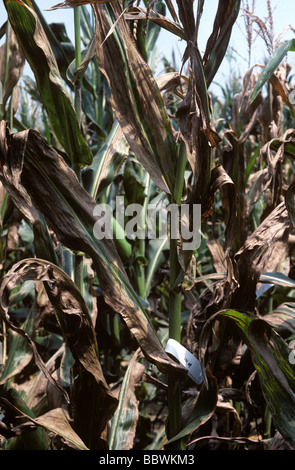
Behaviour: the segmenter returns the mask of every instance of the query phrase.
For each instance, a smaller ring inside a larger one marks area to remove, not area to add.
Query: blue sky
[[[35,0],[48,22],[58,22],[65,23],[68,34],[72,39],[74,37],[73,16],[73,9],[63,9],[52,11],[44,11],[53,5],[62,1],[60,0]],[[243,21],[241,17],[233,30],[230,45],[239,53],[233,52],[233,54],[236,59],[234,63],[238,71],[242,74],[247,70],[247,43],[243,32],[244,30]],[[291,24],[295,30],[295,9],[294,0],[273,0],[272,3],[276,8],[274,14],[275,36],[277,37],[284,27]],[[211,33],[216,10],[218,5],[218,0],[205,0],[204,12],[202,18],[199,39],[199,46],[202,52]],[[163,31],[157,44],[160,51],[160,57],[164,54],[169,60],[173,49],[179,64],[185,46],[184,41],[180,41],[169,32]],[[266,48],[262,40],[256,40],[254,44],[252,60],[252,66],[256,63],[264,63],[267,56]],[[262,18],[267,18],[267,0],[256,0],[256,8],[255,13]],[[224,60],[218,75],[217,79],[224,80],[229,72],[229,60]],[[0,23],[2,24],[6,17],[5,9],[1,0],[0,1]],[[292,67],[295,67],[295,53],[290,53],[288,59]],[[287,39],[295,38],[295,32],[289,31],[282,38]],[[250,5],[253,0],[249,0]]]

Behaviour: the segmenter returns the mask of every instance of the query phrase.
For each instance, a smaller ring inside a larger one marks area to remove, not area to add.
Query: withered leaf
[[[17,285],[29,280],[40,281],[44,283],[48,296],[55,309],[57,319],[74,358],[91,375],[93,386],[96,390],[97,401],[96,410],[96,429],[99,436],[112,416],[117,405],[117,400],[110,390],[103,374],[98,357],[98,349],[93,324],[84,299],[75,284],[63,270],[49,262],[33,258],[23,260],[13,266],[3,279],[0,286],[0,314],[9,327],[25,338],[30,344],[33,350],[36,363],[51,383],[61,389],[68,401],[67,394],[55,380],[50,375],[42,360],[32,339],[20,328],[15,326],[10,320],[8,312],[10,291]]]
[[[291,226],[290,218],[285,203],[283,202],[275,208],[246,241],[239,251],[235,254],[235,260],[237,264],[238,275],[237,276],[240,287],[234,292],[232,300],[232,308],[237,308],[248,311],[253,311],[256,297],[256,289],[259,278],[262,272],[274,247],[288,236]],[[280,253],[278,253],[278,263],[280,260]]]
[[[16,190],[21,200],[25,188],[30,197],[33,204],[44,216],[49,226],[64,245],[73,250],[82,251],[90,256],[93,260],[104,297],[107,303],[120,314],[148,359],[164,371],[172,367],[180,371],[185,371],[182,367],[177,365],[165,352],[142,306],[141,302],[133,288],[126,273],[122,262],[116,250],[114,241],[110,239],[96,240],[93,231],[94,225],[98,222],[93,214],[96,203],[80,184],[73,170],[67,167],[61,156],[36,132],[31,130],[15,135],[8,132],[0,148],[0,179],[12,195]],[[15,187],[11,187],[11,179],[6,178],[7,173],[15,171],[11,167],[11,158],[20,158],[16,168],[22,168],[21,175],[15,176]],[[23,148],[18,144],[23,137]],[[20,207],[19,198],[16,202]]]
[[[14,31],[10,29],[8,38],[6,38],[6,43],[8,40],[8,44],[3,44],[0,49],[0,78],[5,86],[3,92],[2,103],[3,109],[11,95],[12,91],[17,84],[20,79],[24,69],[25,63],[25,58],[15,35]],[[4,84],[4,77],[6,54],[6,47],[8,52],[8,63],[7,78]]]
[[[93,5],[96,21],[96,46],[98,65],[100,69],[106,77],[110,86],[112,106],[113,110],[132,151],[150,175],[153,181],[164,191],[173,194],[175,179],[175,172],[177,157],[177,149],[170,120],[166,111],[161,94],[151,70],[139,53],[131,37],[129,28],[123,14],[121,2],[113,2],[104,6]]]
[[[205,207],[204,212],[208,212],[210,209],[214,201],[214,196],[217,190],[222,190],[226,186],[228,190],[228,195],[227,197],[229,209],[229,214],[228,219],[226,224],[225,239],[225,247],[224,245],[225,258],[228,254],[230,249],[235,235],[237,225],[237,196],[235,186],[232,180],[221,164],[212,169],[211,175],[210,188],[208,194],[207,203]]]

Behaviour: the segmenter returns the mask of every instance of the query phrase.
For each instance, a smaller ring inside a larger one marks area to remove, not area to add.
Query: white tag
[[[165,351],[175,357],[180,363],[182,365],[188,370],[188,376],[198,384],[202,383],[204,379],[200,363],[190,352],[179,343],[177,341],[170,338],[168,339]]]

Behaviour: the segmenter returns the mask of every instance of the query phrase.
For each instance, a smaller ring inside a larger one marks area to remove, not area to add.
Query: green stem
[[[170,237],[170,283],[169,312],[169,337],[181,343],[181,323],[182,297],[181,288],[175,285],[181,269],[178,257],[177,240]],[[179,377],[174,372],[170,371],[168,375],[168,417],[167,432],[168,440],[181,431],[182,422],[181,415],[181,386]],[[186,164],[186,153],[184,144],[181,144],[177,165],[176,182],[174,190],[174,200],[179,206],[181,203],[184,181],[184,175]],[[172,445],[175,450],[182,450],[181,440],[176,442]]]
[[[265,422],[264,431],[264,436],[262,436],[266,439],[270,438],[271,434],[272,416],[270,411],[268,407],[266,407],[264,415]]]
[[[136,261],[136,274],[138,293],[141,298],[145,298],[146,292],[146,279],[145,266],[144,259],[146,254],[145,239],[139,239],[138,242],[138,251],[137,249],[138,258]],[[140,222],[141,224],[141,228],[144,229],[146,221],[147,211],[148,196],[150,183],[150,176],[147,172],[145,179],[145,197],[141,213],[141,218]],[[141,166],[141,176],[143,176],[143,169]]]
[[[75,40],[75,68],[78,69],[81,64],[81,32],[80,28],[81,12],[81,8],[77,6],[74,10],[74,18]],[[75,83],[75,107],[76,113],[79,123],[81,122],[81,85],[78,79]]]
[[[83,265],[84,267],[83,260],[83,255],[75,253],[74,258],[75,256],[74,261],[75,261],[74,268],[74,279],[77,286],[81,293],[83,294],[84,283],[83,280]]]
[[[76,7],[75,9],[74,7],[74,20],[75,40],[75,57],[76,63],[75,61],[76,70],[81,64],[81,28],[80,24],[81,20],[81,9],[80,7]]]
[[[3,82],[4,83],[0,82],[1,89],[0,90],[1,95],[0,96],[0,118],[3,119],[4,115],[4,104],[2,103],[4,96],[4,94],[8,77],[9,61],[9,45],[10,27],[10,23],[11,22],[7,21],[6,34],[5,55],[4,71]],[[12,103],[12,99],[11,97],[11,101]]]
[[[181,316],[182,294],[179,287],[173,287],[177,278],[179,271],[179,266],[177,248],[177,240],[170,239],[170,284],[171,290],[169,300],[169,338],[173,339],[179,342],[181,341]],[[169,371],[168,376],[168,417],[167,434],[169,440],[181,431],[181,387],[179,378],[173,371]],[[176,441],[174,444],[174,450],[181,450],[181,443]]]
[[[132,255],[132,248],[126,237],[126,234],[124,230],[114,216],[113,218],[112,216],[112,223],[114,238],[114,242],[116,246],[118,252],[120,256],[124,262],[128,261]]]
[[[9,45],[10,27],[10,22],[8,19],[7,23],[6,32],[6,36],[5,55],[5,64],[4,75],[3,84],[4,84],[3,91],[5,88],[8,76],[9,62]]]
[[[77,6],[74,10],[74,19],[75,41],[75,66],[77,70],[81,64],[81,8]],[[74,280],[81,293],[83,294],[83,255],[75,253],[74,258]],[[74,91],[75,99],[75,109],[77,117],[79,123],[81,123],[81,86],[80,81],[76,81]],[[79,180],[81,179],[81,170],[79,166],[73,168]]]

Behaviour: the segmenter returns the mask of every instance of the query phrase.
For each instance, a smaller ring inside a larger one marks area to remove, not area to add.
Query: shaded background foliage
[[[295,110],[289,96],[294,78],[285,56],[295,51],[295,41],[274,37],[271,2],[267,2],[270,21],[264,22],[255,15],[255,2],[220,1],[204,53],[198,47],[199,27],[207,1],[141,2],[67,1],[53,8],[75,8],[75,45],[70,42],[64,25],[47,23],[34,0],[3,0],[9,19],[0,29],[6,40],[0,51],[0,78],[4,89],[0,133],[1,271],[0,302],[2,359],[0,383],[0,440],[2,449],[212,449],[287,449],[295,447],[295,394],[292,342],[294,338],[294,202]],[[162,239],[129,239],[115,216],[116,196],[123,196],[125,207],[135,202],[144,206],[138,224],[147,228],[147,204],[202,204],[202,243],[196,252],[183,251],[182,240]],[[249,49],[249,69],[241,80],[235,74],[226,85],[219,84],[224,98],[215,96],[210,87],[226,54],[233,27],[240,13],[244,15]],[[182,343],[200,360],[205,382],[196,386],[178,363],[164,351],[169,336]],[[180,67],[164,59],[165,73],[157,77],[157,38],[162,27],[186,43]],[[101,225],[95,205],[108,203],[113,209],[114,240],[98,240],[93,233],[94,225]],[[250,63],[254,31],[263,38],[270,59],[264,66]],[[22,76],[26,60],[30,65],[34,78]]]

